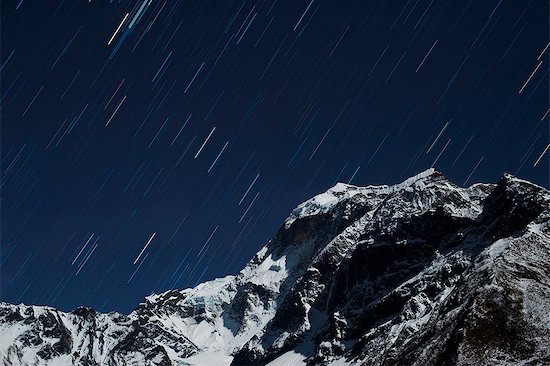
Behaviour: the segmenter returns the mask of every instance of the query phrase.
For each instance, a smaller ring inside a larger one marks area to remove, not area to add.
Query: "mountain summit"
[[[130,315],[99,313],[89,308],[79,308],[70,313],[43,306],[0,304],[0,360],[3,365],[393,365],[537,365],[550,363],[550,193],[542,187],[506,174],[495,184],[475,184],[467,188],[458,187],[433,168],[396,185],[359,187],[340,183],[295,208],[273,238],[256,254],[239,274],[203,283],[194,288],[148,296]]]

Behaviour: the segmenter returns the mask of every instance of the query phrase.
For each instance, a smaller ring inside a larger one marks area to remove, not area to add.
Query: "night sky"
[[[340,181],[357,185],[392,184],[434,166],[459,185],[497,181],[504,171],[549,187],[549,55],[549,1],[488,0],[484,1],[412,0],[394,1],[260,0],[256,1],[80,0],[6,0],[1,4],[1,163],[1,216],[0,299],[6,302],[51,305],[67,311],[84,304],[103,311],[129,312],[148,294],[175,288],[182,289],[209,279],[235,273],[268,241],[294,206]]]

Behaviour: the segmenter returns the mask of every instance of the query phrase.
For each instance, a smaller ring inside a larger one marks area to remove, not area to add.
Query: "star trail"
[[[1,203],[0,300],[14,303],[47,304],[67,311],[84,304],[102,311],[128,312],[146,295],[174,288],[182,289],[210,279],[235,273],[266,243],[297,204],[339,182],[361,185],[395,183],[433,165],[456,183],[496,182],[504,171],[549,187],[549,1],[447,1],[425,0],[393,1],[260,0],[256,1],[78,0],[33,1],[19,0],[1,2]]]

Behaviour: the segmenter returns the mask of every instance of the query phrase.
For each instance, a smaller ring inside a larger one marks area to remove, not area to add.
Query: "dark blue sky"
[[[549,153],[543,154],[549,143],[548,1],[448,1],[426,0],[392,1],[179,1],[18,0],[1,2],[2,176],[0,299],[7,302],[52,305],[68,311],[82,304],[102,310],[130,311],[148,293],[183,287],[238,271],[273,234],[295,205],[340,181],[360,185],[397,182],[433,165],[461,186],[480,181],[495,182],[504,171],[549,187]]]

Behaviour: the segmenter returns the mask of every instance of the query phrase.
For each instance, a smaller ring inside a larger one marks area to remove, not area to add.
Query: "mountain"
[[[396,185],[358,187],[340,183],[295,208],[273,238],[256,254],[239,274],[203,283],[194,288],[148,296],[129,316],[115,313],[104,314],[83,307],[68,313],[44,306],[0,304],[0,361],[5,365],[387,365],[550,365],[550,193],[544,188],[506,174],[495,184],[475,184],[467,188],[457,187],[436,170],[430,169]]]

